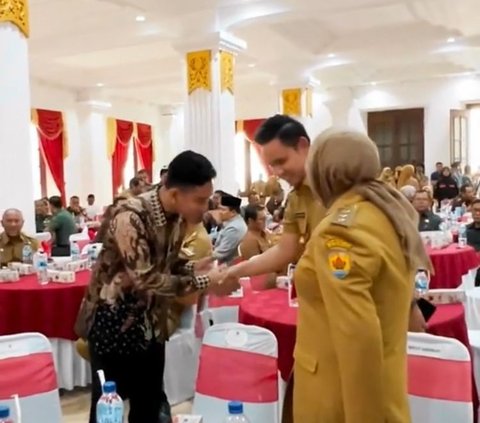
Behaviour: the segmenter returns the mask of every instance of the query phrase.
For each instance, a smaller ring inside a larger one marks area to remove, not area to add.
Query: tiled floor
[[[64,423],[88,423],[88,419],[90,404],[90,394],[88,389],[78,389],[74,391],[64,393],[61,398],[62,411],[64,419]],[[191,412],[191,402],[187,402],[176,406],[172,409],[173,414],[187,414]]]

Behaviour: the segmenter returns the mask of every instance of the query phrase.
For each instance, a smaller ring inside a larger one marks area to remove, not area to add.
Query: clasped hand
[[[214,260],[211,256],[197,261],[194,265],[194,271],[196,276],[203,275],[208,275],[210,282],[208,291],[215,295],[222,296],[230,295],[234,291],[240,288],[239,279],[235,271],[235,267],[228,268],[226,265],[214,266]]]

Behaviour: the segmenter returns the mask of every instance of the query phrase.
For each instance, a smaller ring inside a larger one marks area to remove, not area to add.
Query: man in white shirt
[[[101,207],[95,204],[95,198],[94,194],[89,194],[87,198],[87,201],[88,205],[86,208],[86,215],[88,220],[91,221],[95,220],[97,215],[101,214],[102,212]]]

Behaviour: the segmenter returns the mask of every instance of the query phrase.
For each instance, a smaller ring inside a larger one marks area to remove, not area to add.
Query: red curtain
[[[38,109],[36,110],[37,120],[37,130],[40,141],[41,152],[49,168],[55,183],[65,204],[65,191],[64,168],[64,141],[65,133],[62,112]]]
[[[112,176],[113,194],[115,198],[123,184],[123,173],[128,157],[129,145],[133,132],[133,123],[128,121],[116,120],[116,136],[115,149],[112,158]]]
[[[135,141],[136,151],[143,169],[147,171],[150,181],[152,181],[153,154],[152,133],[152,128],[150,125],[146,124],[137,123],[137,136]]]
[[[254,142],[254,138],[256,133],[258,129],[265,121],[265,119],[253,119],[249,120],[243,120],[243,131],[246,137],[251,144],[254,148],[263,166],[266,171],[268,176],[272,176],[272,172],[270,166],[265,162],[263,157],[261,153],[261,148],[258,144]]]

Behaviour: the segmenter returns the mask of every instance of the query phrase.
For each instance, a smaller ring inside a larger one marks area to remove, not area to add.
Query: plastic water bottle
[[[233,401],[228,403],[228,410],[229,414],[228,415],[224,421],[224,423],[250,423],[250,422],[245,416],[243,413],[243,403],[241,402]]]
[[[425,295],[428,291],[429,285],[429,281],[427,275],[422,271],[418,271],[415,277],[415,290],[417,294],[421,296]]]
[[[116,386],[115,382],[107,381],[103,386],[103,394],[97,403],[96,410],[96,415],[97,423],[123,423],[124,406],[122,400],[116,391]]]
[[[39,250],[35,256],[35,264],[38,282],[41,285],[46,285],[49,283],[48,274],[48,259],[47,255],[43,250]]]
[[[32,264],[33,262],[33,250],[30,242],[28,240],[24,245],[22,251],[22,262],[25,264]]]
[[[0,405],[0,423],[14,423],[14,422],[10,417],[10,410],[8,406],[4,406]]]
[[[88,260],[87,263],[88,269],[92,269],[96,261],[97,255],[96,246],[94,245],[90,245],[88,249],[88,257],[87,255]]]
[[[459,248],[465,248],[467,244],[467,229],[465,224],[461,224],[459,228],[458,239],[458,244]]]
[[[71,250],[71,255],[72,261],[79,261],[81,258],[81,254],[79,246],[77,242],[76,241],[72,241],[71,244],[70,248]]]

